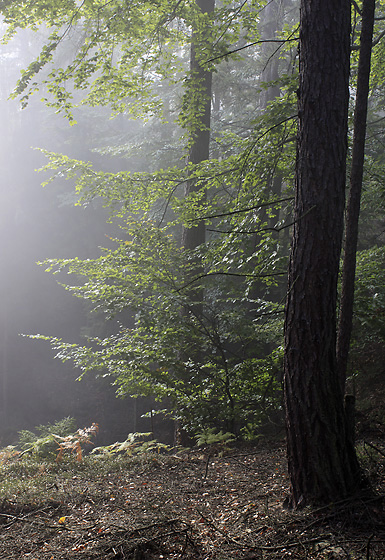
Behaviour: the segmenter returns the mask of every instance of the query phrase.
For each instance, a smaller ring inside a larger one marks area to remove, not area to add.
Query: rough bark
[[[355,453],[347,438],[342,391],[337,373],[336,352],[336,317],[337,283],[342,240],[347,146],[347,123],[349,92],[350,26],[350,0],[302,0],[300,30],[300,80],[298,94],[299,124],[297,146],[295,220],[289,271],[289,282],[285,321],[285,363],[284,382],[286,417],[288,466],[291,483],[291,506],[296,507],[301,505],[334,501],[351,494],[357,486],[359,469]]]
[[[365,145],[369,85],[375,6],[375,0],[364,0],[362,11],[362,24],[360,42],[360,50],[357,81],[356,99],[354,119],[354,128],[350,184],[350,188],[346,212],[346,224],[340,306],[337,343],[337,360],[341,386],[344,392],[351,334],[352,328],[357,245],[361,194],[363,177]]]

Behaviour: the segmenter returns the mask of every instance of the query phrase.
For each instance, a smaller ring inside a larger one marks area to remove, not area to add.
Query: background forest
[[[181,435],[223,430],[249,441],[262,432],[283,433],[282,393],[283,323],[293,210],[297,115],[299,4],[293,0],[234,2],[202,0],[190,2],[130,2],[39,2],[15,8],[5,2],[1,59],[1,114],[4,131],[1,150],[2,192],[3,273],[1,277],[1,444],[9,443],[19,430],[73,415],[80,425],[100,424],[102,443],[125,439],[128,431],[150,431],[156,418],[155,437],[171,442],[174,419]],[[348,390],[357,393],[361,409],[370,410],[379,422],[384,422],[379,404],[383,398],[385,311],[384,159],[383,155],[384,81],[383,1],[376,4],[364,177],[361,207],[353,330],[348,368]],[[360,5],[355,3],[352,12],[349,142],[351,146],[361,20]],[[151,419],[141,416],[152,410],[162,413]]]

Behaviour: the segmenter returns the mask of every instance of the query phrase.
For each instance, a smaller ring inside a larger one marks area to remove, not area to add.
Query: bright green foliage
[[[162,451],[168,451],[170,447],[165,444],[161,443],[154,439],[149,439],[152,434],[150,431],[145,433],[130,433],[124,442],[118,442],[108,445],[94,448],[91,453],[97,457],[101,457],[112,456],[118,454],[123,454],[129,456],[138,455],[148,453],[158,453]]]
[[[228,50],[228,45],[236,43],[240,34],[246,30],[254,37],[256,33],[257,14],[264,2],[243,3],[238,6],[226,1],[211,15],[201,13],[194,0],[174,1],[135,0],[128,2],[114,0],[107,2],[95,0],[79,3],[72,0],[64,2],[55,0],[47,2],[29,0],[25,2],[0,2],[0,9],[8,26],[4,40],[8,41],[20,28],[38,30],[46,25],[49,35],[39,57],[23,72],[15,90],[15,96],[22,96],[22,103],[27,105],[30,95],[42,87],[48,92],[44,99],[47,104],[65,112],[68,118],[73,121],[72,109],[79,99],[77,91],[81,92],[81,102],[90,105],[109,105],[115,112],[129,111],[134,114],[149,115],[161,112],[162,102],[160,95],[163,79],[175,85],[186,79],[183,63],[190,40],[191,26],[195,31],[197,41],[203,46],[200,50],[201,62],[213,66],[208,61]],[[63,66],[63,53],[66,49],[73,53],[72,60]],[[44,69],[45,73],[40,84],[36,81],[38,74]]]
[[[287,209],[291,204],[291,192],[283,193],[279,199],[269,193],[269,184],[277,169],[285,181],[291,181],[294,122],[289,112],[293,110],[290,91],[275,107],[274,117],[282,119],[272,126],[270,119],[258,118],[255,135],[251,142],[240,141],[240,154],[231,156],[224,162],[213,160],[181,170],[175,168],[153,173],[105,173],[94,171],[91,165],[48,153],[56,177],[75,179],[80,200],[84,203],[97,196],[102,196],[121,223],[122,238],[110,240],[114,248],[104,249],[99,259],[50,259],[43,263],[50,272],[66,272],[82,280],[76,285],[66,287],[74,294],[89,301],[95,309],[118,321],[117,330],[113,335],[91,338],[84,347],[50,338],[58,358],[71,361],[84,372],[95,371],[111,377],[119,395],[154,395],[159,399],[167,397],[173,402],[175,416],[193,432],[206,425],[237,431],[246,421],[258,425],[269,410],[280,405],[280,355],[270,351],[281,341],[283,298],[279,287],[286,275],[287,241],[285,230]],[[181,225],[193,227],[202,218],[208,223],[209,237],[206,243],[193,251],[181,250],[178,239]],[[203,315],[196,315],[191,287],[205,289]],[[186,198],[180,193],[187,176],[202,184],[201,190]],[[202,274],[196,274],[196,256],[202,264]]]
[[[205,312],[201,318],[193,314],[193,305],[184,286],[184,276],[190,274],[185,254],[175,246],[175,239],[156,228],[145,230],[143,220],[134,241],[121,242],[116,251],[106,251],[98,260],[50,262],[50,269],[67,267],[70,273],[87,277],[85,283],[70,288],[76,295],[91,300],[96,309],[101,309],[110,315],[129,310],[128,326],[121,324],[117,333],[104,338],[91,338],[85,347],[50,339],[59,359],[71,361],[84,372],[99,370],[102,375],[110,375],[117,386],[119,395],[154,395],[158,398],[171,397],[184,423],[195,429],[214,421],[218,424],[251,418],[277,406],[279,395],[281,356],[278,352],[262,359],[254,357],[263,351],[264,344],[280,337],[280,316],[272,313],[279,311],[280,306],[261,299],[255,302],[241,293],[245,288],[241,278],[216,275],[202,279],[206,288]],[[251,305],[256,306],[262,316],[247,318],[247,308]],[[195,361],[199,350],[200,361]],[[264,271],[268,265],[263,261]],[[181,309],[187,311],[182,317]]]
[[[51,272],[66,271],[77,279],[67,289],[115,321],[113,333],[90,338],[83,346],[48,337],[59,359],[70,360],[84,372],[96,371],[111,378],[120,395],[152,395],[172,402],[174,414],[184,426],[194,431],[207,427],[237,432],[245,422],[257,426],[270,409],[279,405],[281,353],[275,349],[281,343],[282,317],[292,191],[296,121],[295,79],[287,73],[280,81],[281,94],[263,115],[258,113],[256,99],[258,85],[258,45],[243,62],[240,54],[228,56],[223,66],[219,57],[245,43],[259,41],[258,20],[265,1],[221,2],[212,14],[202,14],[193,0],[171,2],[146,0],[101,2],[92,0],[81,3],[29,2],[2,3],[9,38],[17,28],[37,28],[45,21],[50,33],[40,57],[24,72],[15,90],[25,104],[38,87],[35,76],[40,73],[47,103],[73,119],[73,107],[80,103],[109,105],[114,112],[139,114],[153,120],[155,115],[168,119],[173,112],[186,138],[181,144],[180,158],[200,122],[201,92],[186,64],[192,35],[200,65],[216,73],[217,123],[212,132],[217,156],[198,165],[178,165],[161,169],[151,161],[150,172],[105,173],[94,169],[89,163],[46,152],[54,178],[74,180],[80,205],[98,197],[111,209],[123,232],[97,259],[52,259],[43,263]],[[181,228],[193,228],[203,220],[207,226],[207,242],[190,252],[180,248]],[[72,39],[78,46],[69,62],[61,53]],[[187,180],[197,186],[191,195],[184,197],[184,187]],[[283,186],[279,193],[272,186],[277,176]],[[194,301],[194,294],[204,294],[203,302]],[[293,37],[293,32],[285,28],[284,37]],[[170,85],[177,92],[169,96]],[[225,126],[240,121],[241,126]],[[201,303],[202,313],[195,311]]]
[[[104,249],[99,259],[51,259],[42,263],[50,272],[59,273],[65,271],[79,279],[79,285],[66,286],[73,294],[89,301],[93,308],[118,321],[116,333],[103,337],[91,337],[83,347],[53,338],[49,340],[61,360],[70,360],[84,372],[95,371],[111,377],[119,395],[154,395],[159,399],[167,397],[173,402],[175,416],[188,428],[195,431],[208,426],[237,430],[246,422],[251,422],[256,428],[267,414],[280,404],[281,352],[270,352],[281,340],[283,297],[280,284],[285,281],[288,237],[284,234],[292,198],[290,190],[279,197],[270,194],[270,183],[277,172],[288,185],[292,183],[293,159],[293,137],[295,130],[292,83],[282,83],[287,92],[271,108],[271,113],[256,120],[252,139],[232,138],[234,152],[225,161],[211,160],[182,170],[174,168],[151,173],[107,173],[95,171],[90,164],[72,160],[64,156],[47,153],[55,178],[75,180],[80,203],[86,204],[100,195],[121,222],[121,238],[110,240],[114,248]],[[179,243],[180,226],[193,227],[201,218],[206,221],[209,233],[207,242],[193,251],[181,250]],[[201,316],[195,314],[191,287],[204,289],[204,310]],[[199,183],[202,189],[188,197],[183,197],[183,186],[187,177]],[[202,264],[202,274],[195,273],[197,256]]]
[[[18,439],[17,445],[21,450],[23,454],[31,454],[39,458],[44,459],[50,458],[53,459],[57,457],[58,451],[58,438],[65,438],[76,431],[76,422],[74,418],[67,417],[52,424],[42,425],[36,427],[35,432],[28,430],[23,430],[18,433],[19,438]]]
[[[200,433],[197,434],[197,444],[198,446],[218,444],[227,444],[231,442],[235,441],[235,435],[229,432],[223,433],[222,431],[216,432],[213,428],[209,428]]]

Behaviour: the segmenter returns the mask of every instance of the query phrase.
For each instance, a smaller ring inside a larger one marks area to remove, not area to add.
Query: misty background
[[[95,153],[92,149],[117,142],[138,130],[139,124],[131,122],[122,115],[111,120],[108,110],[83,108],[76,113],[77,124],[71,127],[64,118],[45,106],[38,91],[25,110],[21,109],[20,101],[8,99],[23,69],[40,49],[39,35],[26,31],[11,45],[2,46],[0,57],[0,118],[2,133],[0,141],[1,191],[0,222],[1,242],[0,311],[0,447],[11,443],[20,429],[28,429],[69,416],[75,417],[80,428],[96,422],[100,425],[99,443],[105,443],[125,438],[130,431],[150,431],[150,421],[140,416],[152,407],[142,399],[117,399],[108,380],[91,378],[77,381],[79,371],[53,358],[54,354],[49,344],[20,336],[38,334],[56,336],[70,342],[84,342],[84,334],[105,335],[109,327],[100,318],[90,315],[83,301],[72,296],[58,282],[65,281],[45,272],[36,262],[48,258],[92,258],[99,255],[99,246],[107,246],[117,227],[108,222],[108,214],[99,201],[86,208],[74,205],[73,185],[66,181],[56,181],[43,188],[41,183],[50,176],[47,172],[36,172],[48,162],[37,147],[87,161],[97,162],[98,168],[113,171],[127,169],[127,161]]]

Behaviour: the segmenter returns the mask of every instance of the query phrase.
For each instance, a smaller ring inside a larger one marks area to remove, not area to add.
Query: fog
[[[107,236],[114,233],[112,224],[106,223],[108,216],[100,204],[91,205],[87,208],[77,207],[66,201],[72,198],[73,185],[66,181],[53,183],[43,188],[40,183],[48,176],[35,170],[48,163],[38,147],[97,163],[102,168],[124,168],[124,161],[116,158],[112,161],[92,151],[103,138],[122,133],[122,128],[132,126],[121,117],[112,121],[106,110],[85,110],[77,114],[78,124],[71,128],[63,117],[54,113],[41,102],[39,93],[32,98],[27,109],[21,110],[19,101],[8,99],[22,66],[28,63],[31,44],[23,42],[28,46],[27,52],[22,50],[19,42],[0,57],[1,84],[0,89],[0,118],[2,125],[0,144],[1,189],[0,223],[1,241],[0,312],[0,446],[12,443],[20,429],[28,429],[69,416],[74,416],[80,428],[96,421],[100,426],[99,442],[109,442],[125,438],[128,432],[138,429],[131,399],[116,400],[114,391],[106,380],[86,379],[80,382],[75,381],[80,372],[54,358],[54,354],[48,343],[28,339],[20,334],[42,334],[60,337],[69,342],[84,342],[82,335],[89,322],[89,314],[82,301],[73,297],[58,283],[56,278],[35,263],[50,257],[96,257],[99,253],[98,247],[108,245]],[[145,424],[149,420],[142,420],[143,429],[149,428]]]

